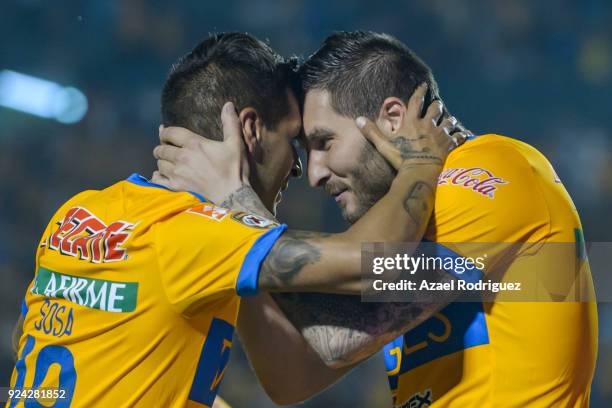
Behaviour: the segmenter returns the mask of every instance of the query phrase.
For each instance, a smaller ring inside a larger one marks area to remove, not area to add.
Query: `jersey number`
[[[76,373],[74,365],[74,359],[72,353],[65,347],[57,345],[46,345],[38,353],[36,360],[33,383],[30,388],[35,389],[40,388],[52,364],[58,364],[60,368],[58,389],[65,391],[62,398],[58,398],[52,408],[66,408],[70,407],[76,382]],[[20,390],[24,388],[24,384],[27,368],[25,364],[25,359],[33,351],[35,344],[35,340],[33,336],[28,335],[26,342],[19,360],[16,362],[17,378],[15,383],[12,388],[16,390]],[[27,398],[24,403],[25,408],[49,408],[49,406],[40,404],[37,400]],[[9,408],[13,408],[19,403],[20,399],[12,399]]]

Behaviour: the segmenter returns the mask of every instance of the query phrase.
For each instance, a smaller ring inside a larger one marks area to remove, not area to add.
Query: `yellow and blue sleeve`
[[[239,296],[248,296],[257,294],[258,290],[258,281],[260,268],[262,263],[278,239],[288,227],[284,224],[269,230],[257,239],[245,257],[240,269],[236,284],[236,291]]]
[[[161,280],[170,303],[181,312],[185,312],[198,306],[225,296],[246,296],[256,294],[260,267],[263,261],[282,233],[287,229],[285,225],[272,225],[268,228],[252,227],[241,222],[241,218],[230,212],[224,216],[204,217],[188,210],[158,225],[156,241],[157,254]]]

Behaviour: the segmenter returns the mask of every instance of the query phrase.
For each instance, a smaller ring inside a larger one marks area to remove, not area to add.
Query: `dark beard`
[[[352,224],[360,218],[377,202],[387,193],[397,172],[390,165],[370,143],[366,141],[359,158],[359,165],[356,170],[349,175],[352,189],[355,194],[357,201],[357,208],[351,213],[347,213],[346,207],[342,207],[342,215],[345,220]]]

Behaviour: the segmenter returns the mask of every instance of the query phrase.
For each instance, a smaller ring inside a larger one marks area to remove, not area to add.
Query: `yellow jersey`
[[[25,317],[18,359],[11,380],[11,389],[54,389],[60,392],[46,402],[56,407],[207,407],[212,405],[224,374],[229,355],[241,297],[256,293],[259,269],[262,261],[286,227],[260,217],[215,206],[196,194],[170,191],[135,174],[127,179],[100,191],[84,191],[66,202],[54,215],[44,233],[37,252],[35,276],[27,291],[22,312]],[[41,406],[24,392],[23,398],[13,397],[5,407]]]
[[[384,356],[395,407],[587,407],[597,348],[597,312],[593,294],[590,301],[539,302],[501,301],[452,303],[423,323],[384,347]],[[570,255],[586,268],[586,285],[592,292],[592,283],[584,250],[580,220],[571,199],[545,157],[531,146],[511,138],[490,134],[472,138],[450,154],[439,178],[434,213],[424,239],[444,246],[442,250],[463,256],[461,243],[571,243],[577,250]],[[538,257],[524,257],[523,270],[538,272]],[[500,259],[503,254],[489,254]]]

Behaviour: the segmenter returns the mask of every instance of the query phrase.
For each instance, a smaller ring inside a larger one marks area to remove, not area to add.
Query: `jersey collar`
[[[126,180],[131,183],[146,187],[161,188],[169,191],[176,192],[176,191],[170,189],[162,185],[151,182],[150,180],[138,173],[132,173]],[[191,191],[187,192],[191,194],[203,202],[208,202],[202,195]]]

